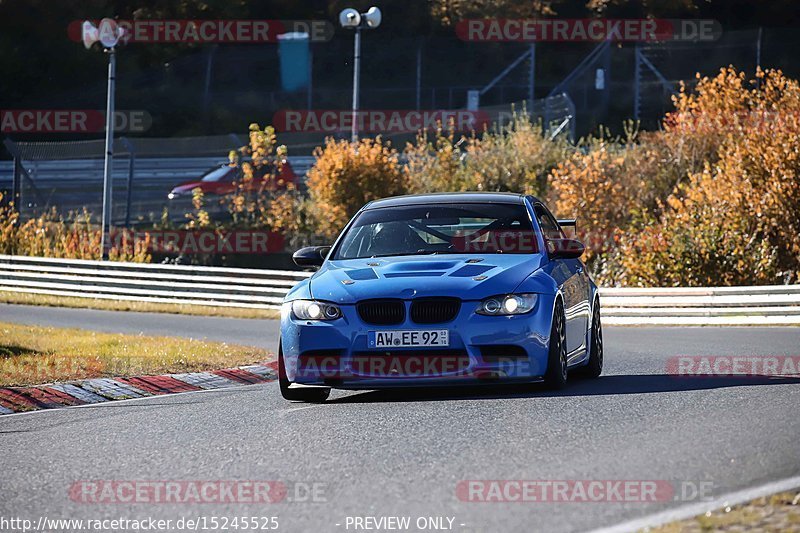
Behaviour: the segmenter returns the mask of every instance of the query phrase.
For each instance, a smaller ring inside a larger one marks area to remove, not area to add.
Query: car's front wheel
[[[330,388],[314,387],[291,389],[285,368],[285,363],[282,351],[282,347],[279,344],[278,357],[278,369],[279,385],[281,394],[284,399],[292,401],[299,401],[313,403],[320,403],[325,401],[329,396],[330,392]]]
[[[557,389],[561,389],[566,385],[567,379],[566,327],[563,306],[560,300],[557,299],[554,311],[550,335],[548,361],[547,368],[544,378],[544,383],[548,388]]]

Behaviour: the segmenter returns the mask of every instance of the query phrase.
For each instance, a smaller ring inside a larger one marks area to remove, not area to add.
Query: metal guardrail
[[[117,300],[263,309],[278,309],[284,296],[293,285],[312,274],[305,272],[137,263],[92,261],[20,256],[0,255],[0,291]]]
[[[611,325],[800,325],[800,285],[771,285],[771,286],[672,288],[604,288],[600,291],[603,323]]]
[[[310,276],[310,272],[75,260],[21,256],[0,255],[0,291],[116,300],[262,309],[278,309],[284,296],[293,285]],[[703,288],[602,288],[600,292],[604,325],[800,325],[800,285]]]
[[[225,154],[221,156],[168,157],[140,157],[136,159],[136,184],[154,182],[164,185],[174,186],[179,182],[199,178],[208,170],[227,161]],[[25,166],[34,181],[43,187],[71,184],[86,185],[87,182],[102,182],[103,159],[74,159],[72,160],[54,160],[25,162]],[[314,158],[309,156],[292,156],[288,158],[296,174],[303,176],[314,163]],[[114,161],[114,179],[122,182],[128,178],[129,159],[123,156]],[[0,161],[0,184],[10,184],[13,172],[13,161]]]

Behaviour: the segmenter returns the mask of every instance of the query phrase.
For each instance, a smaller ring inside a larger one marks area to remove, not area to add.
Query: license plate
[[[389,331],[372,331],[368,332],[368,342],[370,348],[383,348],[422,347],[449,347],[449,331],[445,329],[443,330],[411,330]]]

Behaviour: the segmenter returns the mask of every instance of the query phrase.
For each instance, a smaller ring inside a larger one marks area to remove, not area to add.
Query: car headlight
[[[292,312],[297,319],[306,320],[334,320],[340,318],[342,315],[340,308],[333,304],[311,300],[296,300],[292,302]]]
[[[524,314],[530,312],[535,305],[537,298],[537,294],[511,294],[496,296],[484,299],[480,304],[476,312],[481,315],[498,316],[502,316]]]

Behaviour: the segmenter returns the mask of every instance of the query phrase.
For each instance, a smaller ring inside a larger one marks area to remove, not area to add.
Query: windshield
[[[234,169],[228,166],[224,166],[211,171],[204,175],[201,181],[206,182],[217,182],[222,180],[233,173]]]
[[[450,205],[420,205],[373,209],[362,212],[348,230],[334,254],[333,259],[350,259],[407,255],[442,254],[515,253],[534,253],[538,252],[537,241],[527,211],[522,204],[454,204]]]

